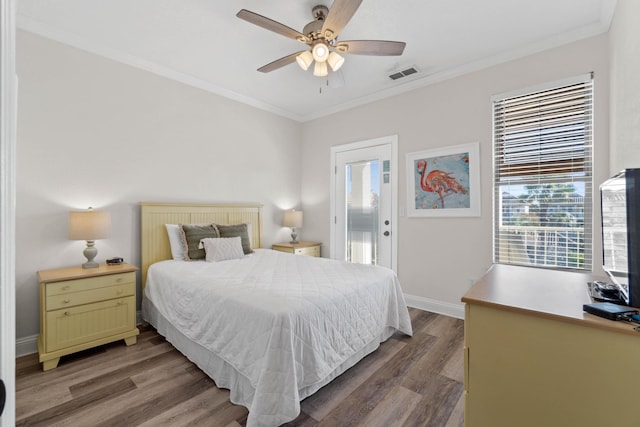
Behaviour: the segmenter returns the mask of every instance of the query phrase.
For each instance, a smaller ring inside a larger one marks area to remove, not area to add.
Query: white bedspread
[[[327,259],[298,256],[270,250],[256,250],[255,254],[239,259],[214,263],[202,262],[162,261],[149,267],[144,297],[143,316],[153,324],[154,317],[145,312],[151,306],[184,336],[210,351],[225,367],[201,367],[216,381],[217,385],[231,390],[231,401],[249,408],[248,426],[275,426],[295,419],[300,411],[299,402],[374,350],[396,330],[411,336],[412,330],[408,310],[398,281],[393,271],[380,267],[345,263]],[[222,371],[231,367],[236,371],[233,375]]]

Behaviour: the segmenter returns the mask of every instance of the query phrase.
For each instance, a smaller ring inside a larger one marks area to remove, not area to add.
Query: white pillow
[[[201,240],[199,247],[204,248],[206,255],[206,262],[215,262],[240,258],[244,257],[244,254],[241,241],[241,236],[226,238],[206,238]]]
[[[165,224],[169,240],[173,260],[185,260],[185,256],[184,247],[182,239],[180,226],[177,224]]]

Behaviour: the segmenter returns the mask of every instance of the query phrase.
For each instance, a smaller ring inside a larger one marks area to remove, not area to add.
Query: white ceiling
[[[528,54],[608,31],[616,0],[365,0],[340,35],[340,40],[374,39],[405,41],[407,45],[403,55],[398,57],[348,55],[341,70],[345,83],[341,88],[328,87],[326,78],[313,77],[311,68],[305,73],[294,63],[265,75],[256,69],[274,60],[305,48],[299,43],[236,18],[236,13],[243,8],[271,18],[299,31],[312,19],[311,10],[316,3],[330,6],[332,0],[246,0],[226,1],[202,0],[19,0],[18,4],[18,27],[71,45],[119,61],[300,121],[305,121]],[[395,81],[391,80],[388,75],[413,65],[420,73]]]

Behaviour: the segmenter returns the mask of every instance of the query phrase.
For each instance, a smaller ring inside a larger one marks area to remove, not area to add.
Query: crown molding
[[[458,66],[436,71],[422,77],[417,77],[403,84],[387,89],[318,112],[313,114],[303,116],[301,120],[305,122],[321,118],[367,104],[395,96],[421,88],[485,69],[504,63],[523,58],[541,52],[602,34],[607,32],[611,20],[612,14],[606,22],[601,21],[574,31],[566,33],[530,44],[514,50],[509,51]]]
[[[71,46],[176,81],[298,122],[306,122],[321,118],[394,96],[497,65],[607,32],[612,21],[617,0],[604,0],[599,21],[587,26],[533,43],[517,49],[457,66],[435,71],[423,77],[416,76],[413,80],[343,103],[310,114],[302,115],[229,90],[196,77],[129,54],[118,50],[109,48],[98,42],[92,41],[50,26],[22,15],[18,15],[17,24],[18,28]]]
[[[126,53],[116,49],[112,49],[100,43],[80,37],[74,34],[55,28],[43,23],[18,14],[17,24],[18,28],[73,47],[86,52],[104,57],[129,66],[147,71],[162,77],[176,81],[217,95],[296,121],[302,121],[301,116],[251,97],[239,94],[196,77],[133,55]]]

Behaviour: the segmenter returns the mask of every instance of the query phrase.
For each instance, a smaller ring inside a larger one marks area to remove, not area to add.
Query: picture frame
[[[406,157],[407,179],[407,217],[469,217],[480,216],[481,212],[480,199],[480,169],[479,142],[429,149],[417,152],[408,153]]]

